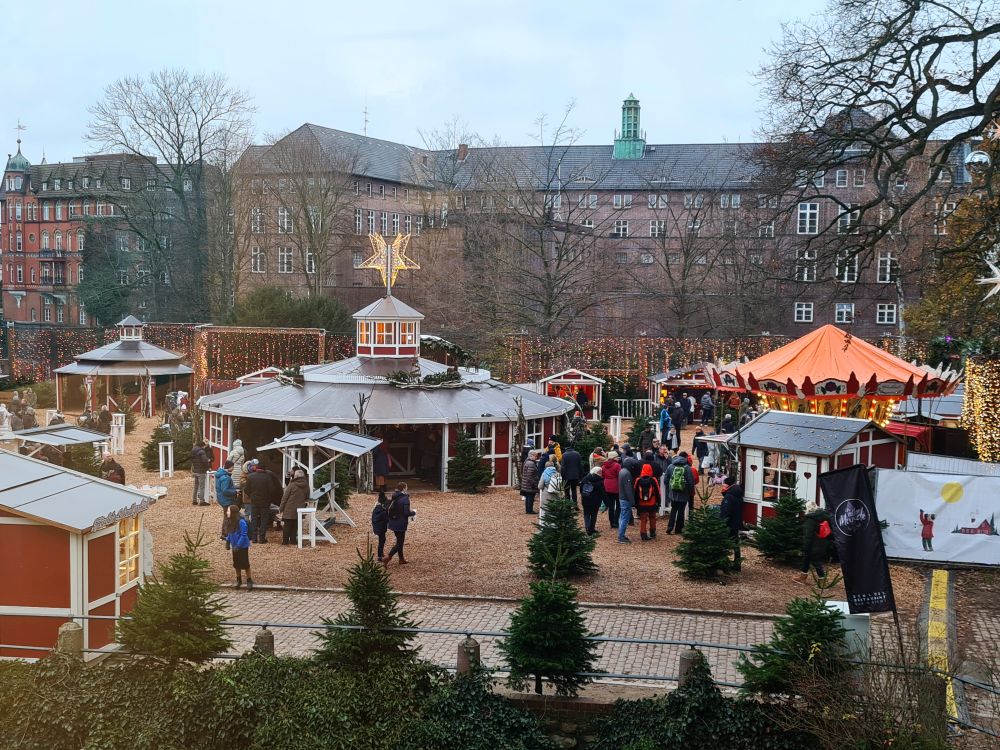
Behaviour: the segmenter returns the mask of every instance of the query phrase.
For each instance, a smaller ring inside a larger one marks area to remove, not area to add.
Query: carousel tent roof
[[[18,515],[77,532],[104,527],[123,517],[145,509],[155,501],[153,497],[117,484],[59,467],[50,463],[0,450],[0,506]]]
[[[142,340],[118,340],[76,356],[76,362],[54,370],[60,374],[101,375],[146,375],[189,374],[193,372],[191,368],[181,363],[181,355]]]
[[[14,437],[29,442],[60,447],[88,444],[99,442],[105,442],[109,440],[109,436],[105,433],[68,424],[32,428],[13,432]]]
[[[831,456],[869,426],[877,427],[874,423],[863,419],[836,417],[773,410],[769,410],[758,416],[739,431],[728,436],[728,444],[732,445],[738,442],[740,446],[792,453],[822,456]]]
[[[335,453],[344,454],[357,457],[369,452],[383,442],[381,439],[345,430],[338,427],[332,427],[316,430],[292,431],[266,445],[260,446],[257,450],[279,449],[289,447],[319,447]]]
[[[911,364],[832,325],[825,325],[765,355],[746,363],[730,365],[711,372],[719,388],[777,393],[801,397],[875,396],[940,395],[954,387],[958,374]]]
[[[330,383],[308,381],[300,385],[288,384],[273,380],[199,398],[199,408],[228,415],[293,422],[308,422],[328,424],[358,424],[356,409],[360,396],[371,396],[364,413],[367,424],[389,424],[412,423],[432,424],[514,420],[518,411],[513,397],[523,398],[524,417],[528,419],[563,415],[573,407],[566,400],[549,397],[495,380],[471,383],[459,388],[401,388],[391,385],[366,382]]]

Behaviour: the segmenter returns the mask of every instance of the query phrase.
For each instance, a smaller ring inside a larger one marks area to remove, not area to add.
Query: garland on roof
[[[450,370],[443,372],[429,374],[421,377],[418,373],[402,371],[395,371],[388,373],[385,377],[388,383],[396,387],[403,388],[435,389],[446,388],[461,388],[469,385],[462,381],[461,374],[456,370]]]

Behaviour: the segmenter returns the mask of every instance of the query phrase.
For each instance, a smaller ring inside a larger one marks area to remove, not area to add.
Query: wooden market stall
[[[83,615],[120,616],[132,611],[150,552],[144,541],[143,514],[156,499],[139,491],[21,455],[0,450],[0,582],[0,658],[42,658],[55,643],[59,625]],[[102,649],[114,643],[114,620],[82,620],[85,648]]]
[[[695,397],[696,402],[695,415],[700,418],[700,398],[705,393],[711,394],[715,389],[715,384],[708,374],[707,369],[708,363],[702,362],[686,368],[678,368],[648,376],[647,380],[650,403],[655,406],[654,413],[658,413],[661,407],[671,402],[677,402],[684,392]]]
[[[575,403],[583,412],[585,418],[589,420],[600,419],[602,406],[603,387],[606,381],[594,375],[575,369],[568,369],[539,379],[536,383],[536,393],[543,395],[562,399]]]
[[[895,469],[905,465],[905,446],[897,437],[870,420],[816,415],[771,410],[763,413],[737,432],[729,435],[710,436],[707,440],[722,442],[739,456],[741,480],[745,490],[744,519],[749,523],[757,523],[765,516],[773,515],[773,505],[780,496],[795,493],[801,499],[822,502],[822,494],[817,480],[820,473],[857,464],[873,467]]]

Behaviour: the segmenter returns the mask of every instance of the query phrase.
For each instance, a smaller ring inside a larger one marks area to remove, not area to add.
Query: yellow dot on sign
[[[963,496],[964,491],[962,485],[956,482],[950,482],[943,485],[941,489],[941,498],[947,503],[954,503],[959,501]]]

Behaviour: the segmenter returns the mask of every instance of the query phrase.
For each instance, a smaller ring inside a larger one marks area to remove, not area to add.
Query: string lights
[[[986,360],[977,362],[970,360],[966,364],[965,392],[961,424],[967,430],[971,443],[975,448],[980,460],[990,462],[1000,461],[1000,391],[1000,360]]]

